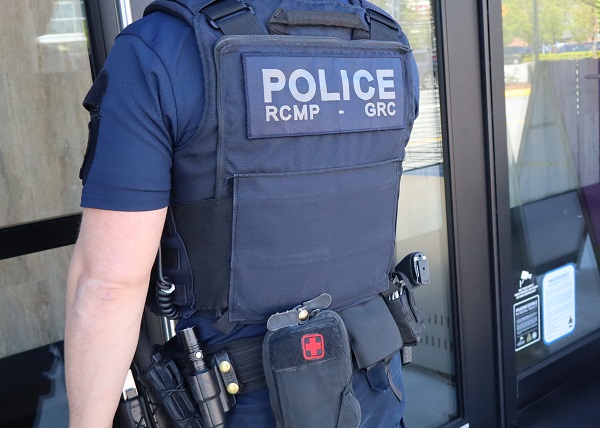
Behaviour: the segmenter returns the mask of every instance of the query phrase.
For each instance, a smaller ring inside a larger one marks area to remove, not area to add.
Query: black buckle
[[[216,29],[220,29],[220,22],[247,12],[254,14],[253,8],[239,0],[216,0],[200,10],[206,17],[211,26]]]
[[[372,19],[379,23],[386,26],[394,31],[398,31],[399,27],[397,23],[393,20],[377,11],[373,9],[367,8],[366,11],[366,19],[370,26]]]

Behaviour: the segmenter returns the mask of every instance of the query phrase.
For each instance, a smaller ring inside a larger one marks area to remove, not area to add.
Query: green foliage
[[[566,31],[568,33],[569,24],[568,13],[564,13],[572,6],[573,0],[538,0],[538,21],[539,25],[538,34],[540,44],[552,45],[564,39]]]
[[[503,21],[504,45],[511,43],[514,39],[520,39],[531,45],[533,41],[533,5],[532,1],[514,0],[503,0],[503,7],[505,11]]]
[[[504,17],[503,21],[504,45],[510,44],[516,39],[520,39],[529,46],[533,46],[535,37],[537,35],[539,45],[554,45],[558,42],[585,42],[591,40],[598,28],[598,4],[590,0],[503,0]],[[534,24],[535,20],[534,7],[537,6],[537,28]]]
[[[596,21],[597,23],[597,12],[596,8],[590,5],[582,3],[574,5],[571,10],[571,15],[573,24],[570,30],[573,40],[577,42],[585,42],[592,39],[597,28]]]

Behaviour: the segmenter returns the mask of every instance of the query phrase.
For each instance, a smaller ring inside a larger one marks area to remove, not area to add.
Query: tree
[[[533,4],[531,0],[524,1],[522,0],[504,0],[503,3],[505,14],[503,20],[503,39],[505,45],[509,44],[516,39],[520,39],[531,45],[533,41]]]
[[[570,11],[571,24],[569,27],[570,33],[573,40],[580,43],[592,40],[597,30],[597,14],[596,7],[582,2],[573,5]]]
[[[553,45],[563,40],[569,25],[569,19],[568,14],[564,12],[569,10],[573,0],[539,0],[538,19],[539,24],[538,35],[540,44]]]
[[[592,39],[597,30],[598,12],[597,0],[502,0],[505,13],[503,21],[504,38],[504,45],[508,44],[517,39],[521,39],[531,46],[534,42],[534,37],[537,31],[538,43],[548,45],[554,45],[558,42],[570,39],[574,41],[584,42]],[[537,5],[537,28],[534,28],[534,5]]]

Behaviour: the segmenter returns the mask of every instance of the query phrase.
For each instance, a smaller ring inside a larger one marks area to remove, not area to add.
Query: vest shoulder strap
[[[374,7],[365,6],[368,18],[370,29],[369,33],[371,41],[372,40],[397,41],[399,34],[401,31],[400,27],[397,22],[382,10]]]
[[[183,20],[193,27],[195,16],[200,13],[206,16],[209,23],[216,29],[220,30],[227,35],[238,35],[265,34],[265,32],[259,24],[252,9],[240,0],[155,0],[144,10],[144,16],[148,15],[154,12],[161,11],[177,17]]]
[[[258,22],[252,9],[240,0],[155,0],[144,10],[144,16],[160,11],[173,15],[183,20],[193,27],[195,16],[199,13],[205,15],[210,23],[215,29],[219,29],[225,34],[247,35],[254,34],[266,34]],[[365,1],[365,7],[369,24],[369,38],[375,40],[389,40],[394,41],[398,39],[399,26],[392,18],[380,9]]]

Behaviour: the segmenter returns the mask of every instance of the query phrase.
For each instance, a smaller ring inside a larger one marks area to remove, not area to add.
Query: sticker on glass
[[[547,273],[542,280],[543,334],[544,341],[547,345],[574,331],[576,318],[575,309],[575,269],[573,264],[568,264]]]
[[[536,284],[533,275],[534,274],[524,270],[521,273],[519,281],[519,287],[518,292],[514,294],[515,300],[520,300],[533,294],[537,293],[538,289],[538,285]]]
[[[539,304],[540,300],[538,295],[537,295],[517,303],[513,305],[513,306],[515,341],[515,352],[523,349],[540,340],[540,309]]]

